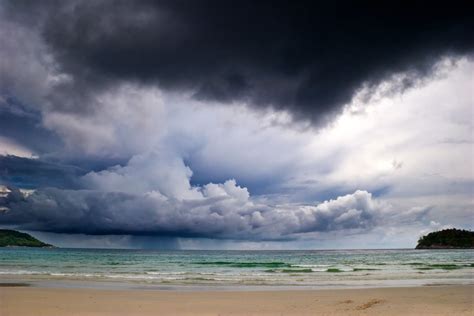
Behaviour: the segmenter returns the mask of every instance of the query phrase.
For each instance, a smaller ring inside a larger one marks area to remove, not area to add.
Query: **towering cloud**
[[[364,231],[371,228],[379,222],[388,206],[373,199],[367,191],[360,191],[315,205],[266,205],[252,202],[245,188],[238,187],[233,179],[221,184],[208,184],[201,188],[195,188],[194,198],[184,200],[165,196],[158,191],[154,191],[138,194],[81,190],[42,189],[26,196],[14,189],[0,199],[1,214],[0,224],[13,226],[22,229],[61,233],[77,233],[97,235],[107,234],[165,236],[174,237],[197,237],[254,240],[280,240],[295,239],[298,235],[303,233],[337,231],[351,229]]]
[[[0,200],[0,206],[3,212],[0,218],[0,224],[12,225],[23,229],[62,233],[142,235],[177,237],[190,237],[223,238],[253,240],[295,239],[299,234],[345,230],[369,230],[389,217],[396,222],[407,220],[422,220],[429,209],[419,208],[403,212],[393,209],[389,204],[373,199],[369,192],[359,191],[314,205],[290,203],[282,204],[269,204],[252,199],[247,189],[237,185],[235,180],[228,180],[221,184],[210,183],[203,186],[191,186],[190,179],[192,172],[179,158],[158,152],[133,157],[125,167],[116,166],[99,172],[91,172],[79,178],[87,190],[68,190],[52,188],[39,189],[26,195],[12,187]]]

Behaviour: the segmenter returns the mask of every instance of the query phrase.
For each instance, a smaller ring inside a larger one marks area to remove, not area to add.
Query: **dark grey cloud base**
[[[181,200],[148,194],[139,195],[120,192],[108,192],[88,190],[64,190],[53,188],[40,189],[26,196],[17,189],[10,187],[10,192],[0,197],[0,224],[7,225],[26,230],[73,234],[108,235],[134,235],[247,240],[287,240],[296,239],[299,234],[315,232],[326,232],[344,230],[366,230],[373,227],[382,220],[381,214],[388,206],[372,199],[371,193],[360,191],[312,206],[291,205],[283,206],[273,206],[252,203],[246,198],[230,193],[225,196],[207,196],[203,199]],[[396,220],[403,218],[403,214],[397,214]]]
[[[242,101],[257,107],[271,107],[290,111],[294,117],[307,118],[314,122],[324,121],[340,110],[364,86],[370,89],[394,75],[405,74],[395,89],[405,89],[433,72],[433,67],[441,57],[467,55],[471,54],[474,46],[473,37],[472,1],[456,1],[441,5],[432,2],[416,1],[387,2],[369,1],[358,2],[344,1],[319,2],[315,1],[76,1],[7,2],[10,14],[41,29],[41,33],[63,71],[74,76],[74,87],[65,86],[50,97],[65,110],[72,111],[86,110],[88,102],[81,102],[92,90],[101,89],[114,82],[132,80],[176,91],[190,91],[197,98],[227,103]]]
[[[31,159],[9,155],[4,156],[0,154],[0,185],[5,185],[30,189],[34,189],[44,187],[52,187],[68,189],[77,189],[81,187],[78,177],[87,174],[85,170],[78,167],[39,159]]]

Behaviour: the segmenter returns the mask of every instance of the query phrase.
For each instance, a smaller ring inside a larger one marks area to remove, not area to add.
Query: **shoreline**
[[[371,280],[359,281],[350,280],[328,281],[323,281],[316,285],[299,284],[258,284],[218,283],[181,283],[159,282],[146,282],[142,280],[131,280],[89,279],[56,278],[40,277],[28,277],[16,275],[2,275],[0,282],[0,288],[9,287],[9,284],[17,284],[23,287],[44,288],[82,289],[123,290],[150,290],[183,291],[187,292],[198,291],[234,291],[238,292],[253,291],[295,291],[344,290],[371,289],[380,288],[406,288],[440,286],[474,286],[474,278],[466,278],[398,279]]]
[[[284,290],[278,291],[264,290],[252,291],[191,291],[148,289],[117,289],[55,288],[24,286],[15,285],[0,287],[0,315],[5,316],[16,315],[20,316],[39,315],[47,315],[52,316],[70,314],[82,316],[89,315],[255,315],[312,315],[316,314],[333,315],[378,315],[382,313],[388,315],[472,315],[473,303],[474,285],[452,285],[351,289]]]

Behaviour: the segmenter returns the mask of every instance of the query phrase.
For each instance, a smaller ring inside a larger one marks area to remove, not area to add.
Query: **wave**
[[[188,272],[184,271],[178,271],[164,272],[146,271],[145,274],[150,275],[181,275],[188,274]]]
[[[411,262],[409,263],[403,263],[400,265],[406,265],[414,267],[417,270],[455,270],[474,267],[474,263],[466,263],[462,264],[458,263],[451,263],[447,262],[441,263],[429,263],[415,262]]]
[[[221,261],[200,261],[198,262],[194,262],[194,264],[202,265],[225,266],[236,268],[260,268],[258,267],[265,268],[283,268],[288,267],[289,269],[292,265],[284,262],[243,262]]]
[[[271,269],[269,270],[265,270],[265,272],[272,273],[279,273],[277,272],[284,273],[310,273],[315,272],[311,269]]]
[[[36,271],[24,270],[19,270],[15,271],[0,271],[0,275],[35,275],[48,274],[49,272]]]
[[[326,268],[331,266],[327,264],[292,264],[291,267],[295,267],[308,268]]]

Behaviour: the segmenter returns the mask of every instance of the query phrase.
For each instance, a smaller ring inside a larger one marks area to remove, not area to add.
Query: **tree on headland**
[[[19,232],[14,230],[0,229],[0,247],[52,247],[52,245],[47,244],[41,241],[26,233]]]
[[[466,230],[462,230],[453,228],[451,229],[445,229],[440,231],[432,232],[420,238],[416,247],[416,249],[438,249],[461,248],[474,248],[474,232]]]

